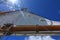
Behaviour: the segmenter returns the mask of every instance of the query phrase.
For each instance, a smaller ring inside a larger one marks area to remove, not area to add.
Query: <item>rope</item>
[[[36,34],[39,33],[38,25],[37,24],[35,28]]]

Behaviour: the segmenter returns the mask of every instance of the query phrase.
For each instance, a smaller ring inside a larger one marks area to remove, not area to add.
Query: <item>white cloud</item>
[[[54,39],[49,36],[30,36],[24,40],[56,40]]]
[[[56,40],[54,39],[49,36],[44,36],[43,39],[48,40]]]

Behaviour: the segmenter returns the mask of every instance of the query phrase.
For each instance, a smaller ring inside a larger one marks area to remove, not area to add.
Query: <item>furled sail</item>
[[[40,16],[35,15],[31,12],[23,11],[25,10],[22,10],[18,11],[20,10],[16,11],[5,12],[6,14],[3,13],[3,15],[1,12],[0,17],[0,25],[2,25],[8,23],[12,23],[16,25],[48,25],[45,19],[46,18],[44,18]]]

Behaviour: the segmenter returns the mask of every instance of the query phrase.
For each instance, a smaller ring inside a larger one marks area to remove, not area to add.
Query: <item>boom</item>
[[[34,25],[19,25],[21,26],[17,26],[13,27],[15,26],[12,27],[8,30],[6,30],[9,34],[10,33],[15,34],[13,33],[20,34],[57,34],[55,35],[60,34],[60,25],[47,26]],[[0,32],[4,32],[5,31],[4,27],[3,26],[1,31],[0,29]]]

